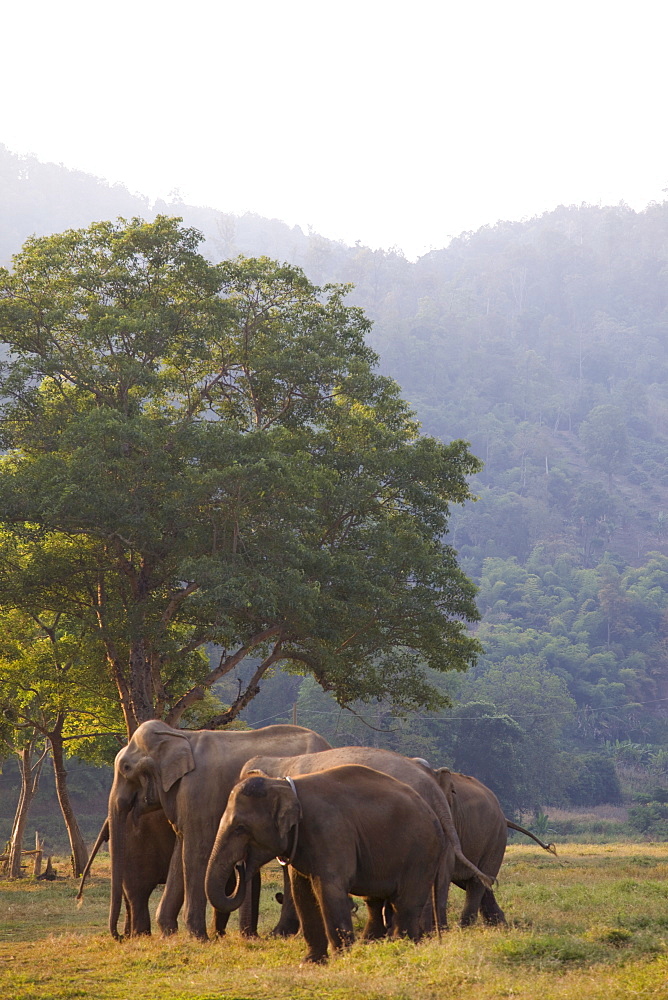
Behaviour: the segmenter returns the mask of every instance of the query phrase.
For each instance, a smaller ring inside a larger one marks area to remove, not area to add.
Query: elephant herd
[[[273,933],[284,936],[302,930],[308,949],[305,961],[320,962],[353,941],[350,895],[363,897],[369,913],[362,937],[372,939],[390,934],[418,940],[423,933],[444,928],[449,887],[452,882],[467,892],[461,924],[474,923],[479,913],[490,925],[505,922],[492,888],[503,858],[509,826],[530,836],[548,851],[553,848],[506,819],[494,794],[476,779],[444,768],[432,770],[424,761],[383,750],[355,746],[333,749],[317,732],[297,726],[277,725],[249,731],[176,730],[155,719],[140,725],[126,747],[117,755],[107,817],[83,876],[78,899],[98,848],[108,839],[111,859],[110,933],[117,938],[121,903],[126,902],[125,935],[150,934],[149,898],[156,885],[166,884],[155,917],[163,936],[175,933],[180,912],[189,933],[205,941],[207,899],[213,909],[212,935],[224,935],[230,913],[239,908],[241,933],[253,936],[257,931],[261,867],[275,857],[285,866],[281,917]]]

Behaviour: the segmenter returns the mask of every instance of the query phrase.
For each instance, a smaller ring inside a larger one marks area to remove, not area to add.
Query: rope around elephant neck
[[[292,849],[288,858],[276,856],[280,865],[285,866],[292,864],[296,853],[299,830],[299,820],[298,818],[294,830],[294,836]],[[292,778],[288,776],[285,776],[284,780],[286,780],[290,786],[298,803],[299,801],[295,784]]]

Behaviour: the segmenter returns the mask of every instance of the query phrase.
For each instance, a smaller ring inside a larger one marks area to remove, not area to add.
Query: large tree
[[[161,216],[153,223],[120,220],[29,241],[0,278],[0,335],[10,347],[2,372],[0,509],[3,526],[35,551],[34,572],[42,609],[67,610],[98,643],[119,694],[128,733],[147,718],[162,717],[173,723],[219,678],[250,653],[260,657],[259,668],[228,710],[209,724],[230,722],[252,698],[265,671],[279,660],[313,676],[342,703],[379,697],[405,709],[439,702],[424,669],[463,669],[476,658],[477,646],[466,625],[477,617],[471,585],[445,541],[450,504],[469,497],[467,478],[479,465],[461,440],[448,445],[422,435],[394,382],[375,373],[376,357],[364,341],[370,325],[362,311],[344,304],[345,286],[314,287],[300,269],[261,258],[211,263],[198,251],[201,234]],[[222,652],[213,665],[202,652],[214,644]],[[43,554],[57,551],[57,572]]]

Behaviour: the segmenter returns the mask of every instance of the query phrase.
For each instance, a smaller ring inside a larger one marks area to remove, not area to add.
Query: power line
[[[511,713],[507,711],[494,715],[487,715],[482,718],[496,720],[509,717],[515,720],[544,718],[565,715],[583,716],[605,712],[617,713],[667,703],[668,697],[663,697],[644,702],[632,702],[622,706],[608,706],[596,707],[586,706],[576,709],[572,712],[566,709],[543,712],[531,711],[523,714]],[[445,716],[435,717],[412,715],[410,720],[432,723],[446,723],[456,721],[478,721],[482,716]],[[280,717],[286,717],[289,713],[285,711],[281,711],[249,724],[254,728],[268,723]],[[306,712],[310,716],[332,716],[334,712],[313,709]],[[369,724],[357,713],[352,713],[368,726]],[[339,707],[339,715],[346,710]],[[395,732],[398,730],[383,730],[387,732]]]

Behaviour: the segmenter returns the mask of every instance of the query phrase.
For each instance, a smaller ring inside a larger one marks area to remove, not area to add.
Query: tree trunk
[[[38,788],[40,773],[47,752],[46,747],[34,765],[32,759],[38,740],[39,735],[35,733],[25,748],[18,754],[21,777],[21,790],[13,825],[10,843],[8,870],[8,878],[21,878],[21,867],[22,845],[30,806]]]
[[[64,762],[62,731],[64,716],[60,715],[56,725],[50,735],[56,790],[63,817],[67,830],[71,848],[73,873],[75,877],[79,877],[85,869],[88,859],[88,853],[74,813],[67,785],[67,773]]]
[[[129,667],[130,691],[132,718],[126,721],[129,737],[134,732],[138,725],[155,717],[153,702],[151,659],[144,640],[140,638],[132,641],[130,646]]]

